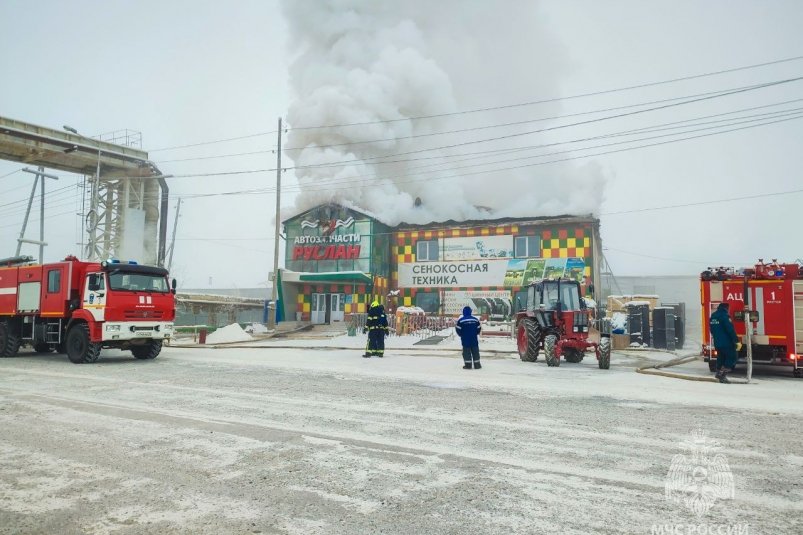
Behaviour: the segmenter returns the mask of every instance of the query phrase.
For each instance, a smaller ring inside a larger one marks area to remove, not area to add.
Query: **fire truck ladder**
[[[59,318],[57,323],[50,322],[46,323],[45,328],[45,342],[49,344],[55,344],[57,345],[61,343],[61,332],[62,320],[63,319]]]

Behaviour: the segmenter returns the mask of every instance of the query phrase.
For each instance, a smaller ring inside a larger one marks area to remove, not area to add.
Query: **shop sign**
[[[514,287],[525,286],[536,280],[567,277],[582,282],[585,263],[582,258],[568,258],[540,259],[500,259],[445,262],[419,262],[399,264],[399,287]]]
[[[358,259],[360,256],[361,245],[341,245],[328,245],[296,246],[293,247],[292,260],[303,260],[305,261],[318,260]]]

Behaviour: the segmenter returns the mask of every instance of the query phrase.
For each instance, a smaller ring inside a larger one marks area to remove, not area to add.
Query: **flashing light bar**
[[[133,260],[129,260],[124,262],[118,259],[111,258],[102,262],[101,261],[101,265],[105,267],[109,265],[110,264],[121,264],[134,265],[138,265],[138,262]]]

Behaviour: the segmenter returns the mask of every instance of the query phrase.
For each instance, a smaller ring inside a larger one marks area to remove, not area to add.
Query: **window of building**
[[[514,242],[514,254],[516,258],[539,257],[541,252],[540,249],[540,239],[536,236],[516,236]]]
[[[417,241],[416,248],[416,261],[437,261],[439,258],[439,249],[437,240],[422,241]]]
[[[440,305],[440,295],[436,292],[418,292],[415,297],[415,305],[428,313],[439,313]]]
[[[60,290],[61,270],[50,270],[48,273],[48,293],[58,293]]]

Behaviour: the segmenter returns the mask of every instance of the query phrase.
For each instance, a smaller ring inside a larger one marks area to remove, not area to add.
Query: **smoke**
[[[550,158],[531,158],[540,151],[513,149],[550,143],[545,135],[508,136],[545,127],[544,123],[489,128],[489,126],[548,116],[558,111],[555,104],[501,109],[476,113],[455,113],[475,109],[501,106],[559,95],[558,81],[567,65],[566,56],[535,3],[518,1],[414,0],[393,3],[368,0],[285,1],[282,6],[290,28],[291,84],[295,99],[288,111],[289,132],[286,147],[302,190],[295,205],[298,212],[324,202],[337,202],[374,214],[389,224],[499,217],[597,213],[605,183],[598,165],[551,164],[530,166]],[[303,128],[323,125],[335,125],[327,128]]]

